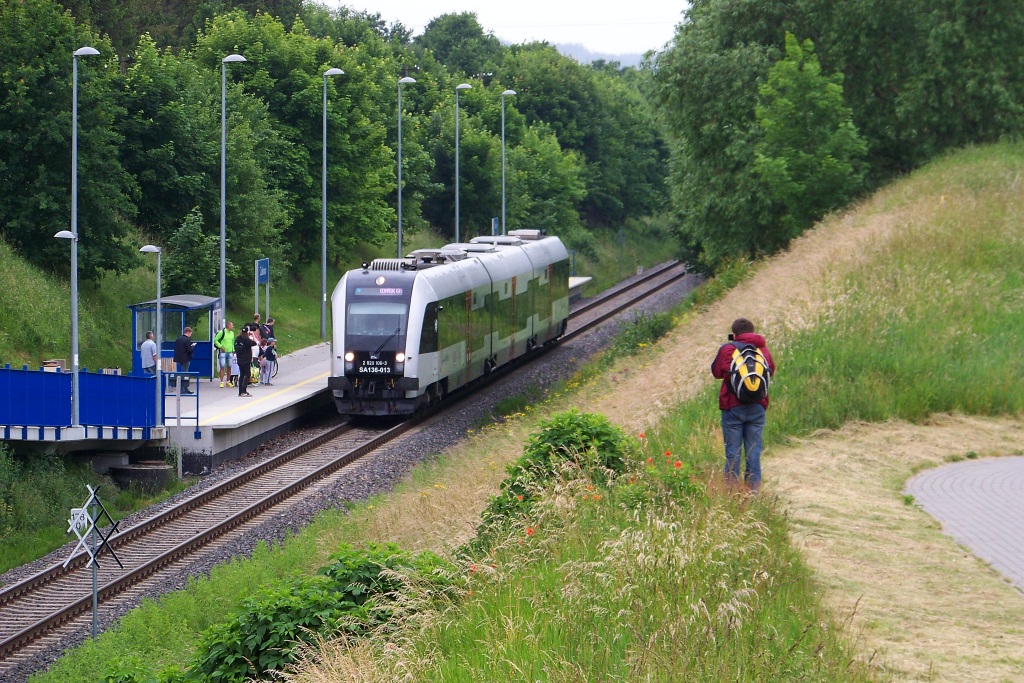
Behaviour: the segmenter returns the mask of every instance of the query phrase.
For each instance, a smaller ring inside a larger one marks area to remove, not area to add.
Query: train
[[[436,248],[415,250],[403,258],[377,259],[345,274],[332,292],[331,372],[327,383],[339,413],[352,416],[408,415],[444,400],[449,394],[542,347],[554,343],[566,330],[569,312],[568,282],[570,273],[569,253],[560,239],[537,230],[514,230],[505,235],[475,237],[468,243],[455,243]]]

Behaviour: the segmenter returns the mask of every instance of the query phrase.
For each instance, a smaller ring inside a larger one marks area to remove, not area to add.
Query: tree
[[[521,144],[507,152],[507,177],[506,226],[508,230],[521,229],[540,229],[552,234],[566,236],[578,235],[582,230],[577,206],[585,198],[586,190],[583,180],[583,163],[575,153],[563,151],[554,135],[542,125],[528,127]]]
[[[430,21],[422,34],[414,39],[414,44],[420,48],[431,51],[439,62],[447,67],[453,76],[460,75],[474,77],[493,72],[500,62],[504,49],[498,39],[491,33],[485,33],[474,12],[463,12],[455,14],[444,14]]]
[[[784,3],[747,0],[706,0],[692,4],[669,49],[658,55],[656,62],[657,95],[662,119],[671,132],[670,193],[677,220],[677,234],[683,247],[681,256],[694,268],[712,272],[727,258],[752,256],[778,248],[769,227],[777,225],[782,212],[754,169],[755,149],[762,132],[756,121],[757,83],[763,79],[775,58],[781,54],[768,39],[785,23]]]
[[[76,24],[56,3],[45,0],[0,3],[0,107],[0,146],[5,150],[0,160],[0,221],[5,239],[33,264],[61,272],[69,272],[67,244],[53,239],[53,234],[70,226],[72,121],[72,53],[84,44],[96,47],[102,54],[79,59],[78,182],[79,275],[84,279],[96,279],[104,269],[122,273],[137,263],[135,249],[122,241],[135,210],[132,200],[137,188],[119,163],[118,147],[122,139],[114,123],[123,114],[115,99],[117,68],[109,43]]]
[[[166,292],[204,293],[212,297],[219,293],[219,237],[208,233],[203,227],[204,220],[199,208],[195,207],[189,213],[179,227],[169,238],[167,254],[163,263],[163,273],[166,280]]]
[[[642,215],[654,209],[663,193],[666,153],[650,108],[636,87],[614,70],[584,66],[562,55],[546,43],[515,47],[505,56],[500,77],[519,93],[515,99],[515,107],[524,114],[529,125],[545,123],[555,134],[562,149],[576,151],[585,163],[584,179],[588,193],[580,206],[590,224],[615,225],[630,215]]]
[[[781,246],[831,209],[844,205],[860,186],[864,173],[861,161],[867,150],[853,123],[851,111],[843,102],[841,73],[828,77],[823,75],[810,39],[800,44],[793,34],[786,32],[786,56],[770,68],[767,81],[759,89],[761,99],[756,109],[757,122],[763,131],[763,137],[755,146],[755,169],[772,194],[783,205],[782,232],[776,239]]]
[[[337,47],[332,41],[311,37],[300,20],[287,32],[279,21],[265,14],[250,18],[238,12],[217,17],[196,44],[196,58],[206,68],[219,70],[219,58],[237,50],[249,61],[232,69],[232,76],[249,95],[264,104],[272,134],[253,154],[265,169],[267,187],[280,188],[288,252],[296,263],[310,261],[320,250],[323,88],[323,72],[330,67],[341,68],[346,74],[328,80],[328,208],[329,238],[333,251],[348,249],[358,241],[380,243],[388,231],[392,213],[385,200],[393,185],[391,152],[388,147],[386,123],[392,119],[392,90],[394,62],[390,56],[376,56],[371,49]]]
[[[137,223],[146,232],[166,240],[178,229],[186,215],[195,207],[212,219],[219,214],[219,183],[213,182],[219,175],[220,123],[219,83],[214,75],[199,67],[186,53],[176,57],[169,49],[161,53],[148,33],[140,39],[135,58],[125,74],[119,98],[126,114],[118,126],[125,137],[120,149],[123,166],[136,178],[140,188]]]

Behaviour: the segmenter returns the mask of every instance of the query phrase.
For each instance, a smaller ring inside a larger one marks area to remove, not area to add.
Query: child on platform
[[[276,339],[270,336],[267,340],[261,354],[262,367],[260,380],[261,384],[271,385],[271,381],[278,356],[276,348]]]

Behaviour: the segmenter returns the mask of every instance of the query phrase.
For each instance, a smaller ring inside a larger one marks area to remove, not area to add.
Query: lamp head
[[[77,50],[72,54],[75,56],[83,56],[98,55],[101,53],[94,48],[89,46],[83,46]]]
[[[456,91],[463,90],[471,89],[473,87],[469,84],[467,83],[463,83],[456,86]]]
[[[508,96],[517,95],[517,92],[511,89],[506,89],[506,90],[502,92],[502,96]]]
[[[336,68],[331,68],[324,72],[324,77],[331,76],[344,75],[345,72],[343,70]]]
[[[75,234],[68,230],[62,230],[54,235],[55,238],[68,239],[72,239],[72,240],[76,239]]]
[[[232,54],[223,58],[222,61],[224,63],[247,62],[246,58],[241,55],[237,54]]]
[[[407,76],[400,79],[399,79],[398,83],[401,84],[416,83],[416,80],[411,77]]]
[[[161,253],[161,248],[151,244],[149,244],[140,248],[139,252],[148,253]]]

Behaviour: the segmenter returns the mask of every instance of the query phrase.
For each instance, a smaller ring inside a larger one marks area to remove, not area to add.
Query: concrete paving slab
[[[908,482],[905,491],[913,496],[918,504],[941,523],[944,531],[1007,577],[1020,591],[1024,593],[1024,457],[1014,457],[963,461],[923,472]]]

